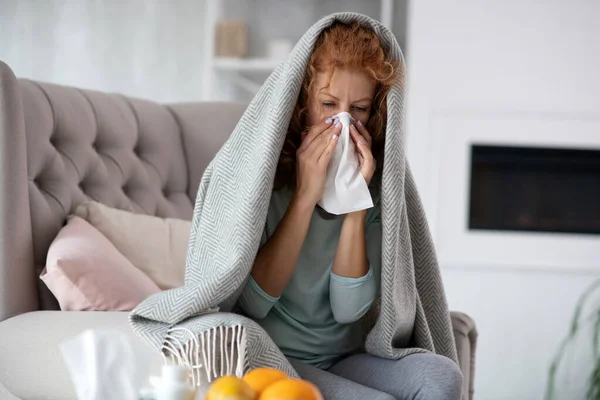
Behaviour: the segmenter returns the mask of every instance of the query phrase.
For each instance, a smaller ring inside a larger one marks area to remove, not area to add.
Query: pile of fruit
[[[307,381],[289,378],[284,372],[275,369],[265,368],[259,368],[249,372],[242,378],[231,376],[220,377],[211,384],[206,394],[206,400],[323,400],[321,393],[314,385]]]

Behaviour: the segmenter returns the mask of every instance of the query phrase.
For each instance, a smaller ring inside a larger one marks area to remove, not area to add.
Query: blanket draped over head
[[[400,47],[389,29],[369,17],[354,13],[338,13],[323,18],[307,31],[288,56],[269,77],[251,102],[231,135],[204,172],[197,194],[190,237],[184,286],[155,294],[140,304],[130,315],[130,321],[135,332],[164,356],[205,371],[209,380],[221,374],[241,373],[257,367],[277,368],[293,376],[297,376],[291,365],[265,331],[255,322],[231,311],[248,278],[256,256],[265,223],[276,170],[291,116],[296,104],[314,44],[321,32],[337,20],[348,23],[358,21],[375,32],[394,59],[400,62],[401,80],[389,92],[383,169],[381,180],[382,250],[380,297],[364,319],[366,352],[383,358],[396,359],[418,352],[433,352],[457,360],[449,313],[434,249],[423,210],[405,155],[404,132],[404,60]]]

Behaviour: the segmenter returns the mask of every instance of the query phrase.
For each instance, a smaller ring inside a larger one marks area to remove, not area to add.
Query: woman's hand
[[[350,130],[351,136],[355,143],[359,154],[360,166],[361,166],[360,171],[368,185],[373,177],[376,167],[376,161],[373,156],[371,149],[372,142],[372,138],[360,121],[356,121],[356,125],[351,123]]]
[[[334,152],[338,137],[342,126],[339,122],[334,125],[332,119],[328,118],[327,120],[313,127],[307,132],[303,134],[301,145],[297,151],[296,175],[297,179],[295,196],[312,207],[314,207],[321,198],[323,194],[325,185],[327,168]]]

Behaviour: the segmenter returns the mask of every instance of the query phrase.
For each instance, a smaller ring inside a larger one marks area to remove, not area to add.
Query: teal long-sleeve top
[[[280,297],[272,297],[262,290],[253,278],[249,278],[240,297],[240,304],[246,313],[262,326],[286,356],[326,369],[342,358],[362,350],[364,338],[359,320],[370,308],[379,293],[381,261],[381,223],[378,199],[374,198],[374,207],[367,212],[365,228],[367,251],[370,268],[365,276],[357,278],[350,278],[339,276],[332,272],[332,266],[340,237],[344,216],[331,215],[317,207],[312,215],[308,232],[291,279]],[[284,216],[292,196],[291,191],[283,190],[273,192],[261,245],[266,242]]]

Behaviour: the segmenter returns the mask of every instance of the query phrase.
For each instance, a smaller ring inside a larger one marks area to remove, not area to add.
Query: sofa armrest
[[[477,338],[478,334],[474,320],[466,314],[453,311],[451,313],[451,320],[456,344],[459,363],[463,376],[463,400],[473,400],[474,391],[475,362]]]
[[[138,372],[151,375],[160,375],[163,358],[133,331],[129,323],[129,312],[106,311],[102,312],[76,311],[39,311],[22,314],[0,323],[0,366],[0,399],[5,400],[34,399],[59,400],[78,400],[67,365],[60,350],[60,345],[87,330],[105,329],[122,333],[132,347],[132,354],[136,355],[134,362],[144,362],[144,366],[138,366]]]
[[[18,82],[15,76],[8,66],[0,61],[0,321],[20,314],[38,309],[37,278],[34,271],[33,248],[29,202],[25,125],[22,102]]]

